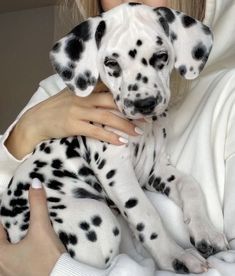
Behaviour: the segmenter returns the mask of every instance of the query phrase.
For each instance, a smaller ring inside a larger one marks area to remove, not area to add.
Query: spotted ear
[[[56,72],[58,73],[70,90],[74,91],[76,95],[84,97],[89,95],[93,90],[97,82],[99,75],[97,63],[97,55],[101,40],[105,32],[106,26],[101,17],[94,17],[83,22],[77,26],[67,35],[58,41],[53,47],[50,53],[51,62]]]
[[[193,79],[197,77],[200,73],[204,67],[206,63],[213,45],[213,38],[211,30],[205,25],[199,21],[181,12],[171,9],[163,7],[154,9],[154,11],[157,15],[158,19],[164,30],[166,35],[170,38],[175,52],[175,67],[179,73],[187,79]]]

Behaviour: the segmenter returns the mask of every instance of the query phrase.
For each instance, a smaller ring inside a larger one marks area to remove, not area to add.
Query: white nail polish
[[[129,143],[128,142],[128,140],[122,137],[119,137],[119,141],[125,144]]]
[[[138,127],[135,127],[135,132],[140,135],[143,135],[144,133],[144,131]]]
[[[39,179],[38,178],[34,178],[32,181],[32,188],[35,189],[41,189],[42,187],[42,185]]]

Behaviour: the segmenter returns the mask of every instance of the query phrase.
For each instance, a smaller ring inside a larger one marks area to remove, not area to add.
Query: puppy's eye
[[[111,59],[106,57],[104,63],[104,65],[110,68],[112,68],[119,67],[119,66],[118,62],[114,59]]]
[[[156,57],[157,61],[161,61],[166,62],[168,59],[168,53],[164,51],[156,53]]]

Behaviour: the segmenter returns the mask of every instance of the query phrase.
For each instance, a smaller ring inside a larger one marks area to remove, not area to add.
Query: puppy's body
[[[189,272],[200,273],[207,269],[207,263],[195,250],[186,251],[179,247],[168,235],[162,225],[159,215],[146,197],[141,187],[162,193],[169,197],[182,208],[192,242],[205,257],[218,250],[227,248],[222,235],[216,232],[210,223],[200,188],[194,179],[179,172],[167,161],[165,149],[167,106],[170,98],[169,75],[174,65],[185,78],[194,78],[200,73],[209,55],[212,40],[209,29],[199,22],[180,13],[166,8],[152,9],[148,7],[130,3],[82,23],[55,45],[51,54],[54,66],[67,85],[79,95],[86,96],[93,90],[99,76],[111,91],[120,111],[128,118],[133,119],[145,118],[148,123],[139,123],[144,132],[143,136],[129,137],[129,145],[116,146],[83,137],[72,137],[47,141],[38,145],[33,155],[20,166],[9,185],[8,190],[3,196],[1,212],[3,223],[8,232],[11,241],[16,242],[24,236],[27,230],[29,221],[28,200],[28,189],[32,179],[37,177],[45,184],[51,220],[56,231],[72,256],[81,261],[99,267],[105,267],[117,253],[121,235],[117,220],[108,206],[115,205],[127,221],[137,238],[153,256],[160,268],[185,273]],[[146,32],[138,32],[139,25],[145,28]],[[196,37],[191,42],[191,33]],[[186,49],[181,50],[182,42]]]

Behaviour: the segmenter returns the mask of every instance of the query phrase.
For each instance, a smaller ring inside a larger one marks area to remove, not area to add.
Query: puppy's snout
[[[149,97],[145,99],[136,100],[134,103],[134,105],[137,111],[145,115],[151,114],[156,106],[157,102],[155,98],[153,97]]]

